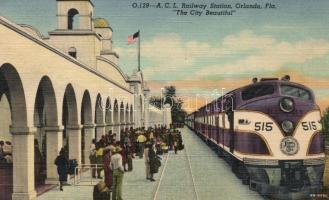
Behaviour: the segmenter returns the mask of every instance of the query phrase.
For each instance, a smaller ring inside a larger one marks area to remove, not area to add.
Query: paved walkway
[[[186,147],[183,151],[179,151],[177,155],[172,152],[162,157],[162,165],[158,174],[155,175],[156,182],[150,182],[145,179],[144,160],[138,158],[134,160],[134,171],[125,173],[124,177],[123,196],[125,200],[223,200],[238,200],[242,199],[247,200],[259,200],[263,198],[255,192],[249,190],[248,186],[242,185],[241,181],[232,173],[230,167],[203,143],[196,135],[186,128],[182,129],[183,139]],[[64,192],[60,192],[58,187],[40,196],[38,200],[92,200],[92,192],[93,188],[90,186],[68,186],[64,188]],[[95,183],[99,180],[92,180]]]

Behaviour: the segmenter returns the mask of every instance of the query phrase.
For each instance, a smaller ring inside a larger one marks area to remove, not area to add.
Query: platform
[[[231,168],[225,161],[221,159],[204,143],[193,133],[189,129],[185,128],[181,130],[185,146],[184,150],[180,151],[176,154],[170,152],[162,157],[162,165],[159,173],[155,175],[156,182],[146,181],[145,174],[144,160],[137,158],[134,161],[134,168],[132,172],[128,172],[124,175],[123,198],[126,200],[207,200],[216,200],[220,199],[231,200],[247,199],[254,200],[263,199],[259,194],[253,191],[249,190],[248,186],[242,185],[241,181],[231,172]],[[64,192],[60,192],[58,187],[38,197],[39,200],[81,200],[92,199],[92,186],[72,186],[64,187]],[[92,181],[96,183],[97,179]]]

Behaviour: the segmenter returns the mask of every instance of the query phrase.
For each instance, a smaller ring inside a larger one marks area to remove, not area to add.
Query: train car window
[[[274,86],[272,85],[260,85],[256,86],[250,87],[243,91],[242,92],[242,99],[245,100],[249,100],[258,97],[273,94],[274,92]]]
[[[300,98],[305,100],[309,100],[310,99],[310,95],[308,91],[304,89],[293,86],[283,85],[280,86],[281,94],[284,95],[291,96]]]

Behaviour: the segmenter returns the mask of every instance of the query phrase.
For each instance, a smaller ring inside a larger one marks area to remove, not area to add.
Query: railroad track
[[[188,149],[187,144],[184,149],[184,153],[187,159],[186,159],[188,163],[190,175],[191,175],[192,181],[194,192],[196,199],[197,200],[199,200],[199,197],[197,191],[195,182],[195,178],[192,170],[190,158],[188,153]]]
[[[188,150],[186,146],[185,145],[185,149],[183,151],[179,151],[185,155],[180,157],[184,157],[185,163],[186,161],[187,169],[185,170],[188,170],[191,177],[193,187],[194,195],[194,200],[199,200],[199,198],[196,187],[195,180],[192,169],[191,164],[191,162],[188,154]],[[153,194],[153,200],[157,200],[159,193],[159,191],[163,182],[163,177],[165,176],[167,165],[172,153],[170,152],[169,151],[167,155],[165,158],[163,169],[161,172],[160,178],[158,182],[155,190]],[[179,157],[181,156],[178,156],[175,158]]]

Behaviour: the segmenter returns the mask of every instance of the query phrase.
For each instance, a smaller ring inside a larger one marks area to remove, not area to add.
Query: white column
[[[36,193],[34,183],[34,135],[37,129],[29,127],[10,127],[10,130],[13,136],[12,138],[13,144],[13,189],[12,200],[29,200],[36,199]]]
[[[81,149],[81,126],[79,125],[69,125],[66,127],[66,131],[68,138],[69,136],[69,159],[76,159],[79,166],[81,163],[81,154],[82,156]]]
[[[58,182],[58,178],[57,167],[54,163],[54,162],[56,158],[59,154],[59,152],[63,146],[63,126],[56,126],[52,127],[45,127],[46,137],[46,151],[47,159],[46,163],[47,167],[47,175],[46,184],[57,184]]]
[[[113,127],[113,133],[116,133],[116,141],[120,141],[120,124],[115,124]]]
[[[151,126],[150,119],[150,112],[151,112],[149,108],[149,103],[147,102],[146,101],[144,105],[145,107],[145,121],[144,119],[145,125],[145,129],[149,129],[147,128]]]
[[[105,126],[107,125],[103,124],[96,124],[96,136],[95,136],[97,141],[99,141],[104,134],[105,136]]]
[[[92,141],[95,137],[95,125],[93,124],[85,124],[84,127],[84,145],[84,156],[85,164],[90,164],[89,156],[90,152],[90,146],[92,142]]]

